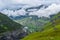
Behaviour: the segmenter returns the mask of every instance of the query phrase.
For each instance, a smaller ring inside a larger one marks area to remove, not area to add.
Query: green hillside
[[[48,24],[44,26],[44,31],[40,32],[36,32],[29,35],[23,39],[21,40],[60,40],[60,13],[56,14],[52,17],[50,22],[48,23],[46,23]]]
[[[0,14],[0,33],[9,31],[13,31],[19,29],[21,29],[23,26],[15,22],[5,15],[1,13]]]

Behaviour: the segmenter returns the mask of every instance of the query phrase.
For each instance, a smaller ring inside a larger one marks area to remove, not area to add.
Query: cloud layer
[[[10,15],[15,16],[24,15],[28,12],[25,11],[26,8],[31,7],[35,7],[42,4],[47,5],[49,5],[47,8],[42,10],[41,9],[37,10],[39,11],[29,12],[29,15],[38,15],[39,17],[44,16],[48,17],[49,15],[54,14],[60,11],[60,0],[0,0],[0,11],[5,14],[9,16],[12,16]],[[19,10],[17,10],[18,8]],[[21,8],[22,9],[20,9],[20,8]],[[7,9],[8,9],[8,10],[7,11]],[[15,10],[17,11],[14,11]]]
[[[0,0],[0,10],[6,8],[10,8],[14,7],[15,8],[22,5],[23,4],[29,5],[32,6],[36,6],[42,4],[47,4],[56,3],[60,4],[60,0]]]
[[[48,7],[48,8],[41,10],[29,13],[31,14],[29,15],[38,15],[40,18],[42,16],[49,17],[49,15],[55,14],[59,12],[60,12],[60,5],[56,4],[53,4]]]

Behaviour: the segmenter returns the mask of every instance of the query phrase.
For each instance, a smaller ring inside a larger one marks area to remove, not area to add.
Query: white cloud
[[[53,4],[48,7],[48,8],[41,10],[33,12],[32,12],[28,15],[38,15],[40,18],[42,16],[49,17],[49,15],[54,14],[60,12],[60,5],[56,4]]]
[[[6,10],[0,11],[4,14],[10,16],[16,16],[25,15],[27,13],[22,9],[17,11],[10,10]]]
[[[7,8],[13,6],[15,7],[16,5],[20,6],[17,4],[27,4],[31,6],[36,6],[42,4],[46,4],[55,3],[59,3],[60,5],[60,0],[0,0],[0,8],[4,9],[5,8]],[[2,9],[0,9],[0,10],[1,10]]]
[[[26,12],[24,8],[31,7],[32,6],[34,7],[34,6],[37,6],[42,4],[48,5],[48,4],[53,4],[48,7],[49,8],[43,9],[43,10],[40,9],[41,10],[35,11],[35,12],[31,12],[30,15],[38,15],[38,16],[45,16],[48,17],[50,15],[60,11],[60,0],[0,0],[0,10],[2,10],[1,12],[2,12],[7,15],[10,16],[10,15],[13,15],[13,16],[24,15],[26,14]],[[22,7],[22,9],[14,12],[13,10],[19,9],[20,7]],[[5,9],[9,9],[9,10],[5,10]],[[55,5],[54,3],[56,3]],[[57,4],[59,4],[58,6]],[[11,11],[10,9],[12,9]],[[25,5],[26,4],[26,5]],[[2,9],[3,9],[3,10]]]

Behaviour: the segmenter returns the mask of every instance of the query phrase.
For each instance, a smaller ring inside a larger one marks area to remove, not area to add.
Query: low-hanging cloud
[[[5,14],[9,16],[12,15],[13,16],[24,15],[28,12],[25,11],[25,9],[22,9],[25,8],[27,5],[28,7],[32,6],[33,7],[43,4],[48,5],[49,4],[51,5],[47,8],[42,10],[40,10],[33,12],[29,13],[29,15],[38,15],[40,18],[40,16],[44,16],[48,17],[50,15],[60,11],[60,0],[0,0],[0,11]],[[23,8],[21,9],[19,10],[14,12],[13,10],[19,9],[19,8]],[[57,6],[57,4],[58,4],[58,5]],[[8,9],[8,10],[7,11],[7,9]]]
[[[60,12],[60,5],[56,4],[53,4],[48,7],[48,8],[41,10],[33,12],[32,12],[28,15],[37,15],[39,17],[43,16],[48,17],[49,17],[49,15],[55,14],[59,12]]]

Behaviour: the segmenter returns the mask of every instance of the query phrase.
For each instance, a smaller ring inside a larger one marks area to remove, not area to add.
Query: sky
[[[42,4],[49,5],[47,8],[42,10],[40,8],[38,11],[30,12],[29,15],[36,15],[40,17],[40,16],[44,16],[48,17],[49,15],[54,14],[60,11],[60,0],[0,0],[0,13],[1,11],[4,15],[5,14],[9,16],[12,15],[13,16],[24,15],[28,12],[25,11],[25,8],[30,7],[34,7]],[[17,9],[18,9],[21,8],[23,8],[17,11],[16,8]],[[14,13],[13,9],[14,10],[16,10]],[[11,8],[12,10],[10,10]],[[7,9],[9,10],[6,10]]]

